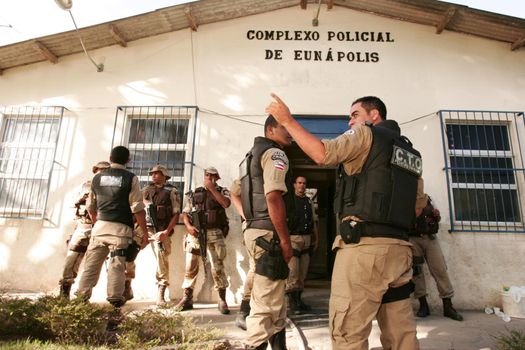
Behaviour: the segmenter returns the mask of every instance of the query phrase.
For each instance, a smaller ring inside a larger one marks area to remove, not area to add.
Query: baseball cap
[[[211,174],[215,174],[220,180],[220,176],[218,171],[215,167],[211,166],[205,169],[205,174],[207,173]]]
[[[166,167],[162,165],[154,165],[149,172],[149,175],[153,175],[151,174],[155,172],[161,172],[165,177],[167,181],[170,177],[168,173],[168,171]]]
[[[110,163],[105,161],[101,161],[92,166],[92,171],[93,173],[97,173],[95,172],[99,169],[103,170],[104,169],[110,168]]]

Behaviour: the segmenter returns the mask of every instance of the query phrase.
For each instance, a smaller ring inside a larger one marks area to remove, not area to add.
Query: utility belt
[[[404,285],[398,287],[392,288],[394,287],[389,287],[384,295],[383,295],[381,303],[384,304],[397,301],[402,300],[409,298],[411,293],[414,291],[415,287],[414,282],[410,281]]]
[[[296,257],[300,258],[303,255],[307,254],[311,256],[313,255],[313,246],[310,247],[302,250],[292,249],[293,253],[293,256]]]
[[[383,224],[364,222],[359,222],[348,220],[340,223],[340,235],[345,244],[354,244],[359,243],[361,237],[386,238],[393,238],[407,241],[409,240],[408,231],[405,229]]]
[[[112,257],[120,256],[126,258],[126,262],[133,262],[136,258],[141,249],[139,245],[134,241],[136,240],[131,240],[131,242],[129,243],[127,248],[123,249],[117,249],[111,252],[110,255]]]
[[[408,233],[409,237],[416,237],[421,238],[425,236],[428,236],[429,239],[432,240],[436,239],[436,235],[432,233],[419,233],[415,231],[412,231]]]
[[[256,265],[255,272],[258,274],[266,277],[273,281],[278,280],[284,280],[288,278],[289,272],[288,266],[283,257],[282,251],[279,240],[275,232],[274,236],[270,242],[269,242],[262,237],[258,237],[255,241],[256,245],[265,250],[262,256],[256,260]]]
[[[306,235],[310,235],[313,233],[309,232],[291,232],[290,235],[301,235],[299,236]]]
[[[246,228],[253,228],[267,230],[273,231],[275,229],[272,223],[270,218],[268,217],[269,218],[252,219],[248,219],[247,221]]]

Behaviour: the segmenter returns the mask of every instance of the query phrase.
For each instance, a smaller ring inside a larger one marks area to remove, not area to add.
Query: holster
[[[340,223],[340,233],[341,237],[345,244],[355,244],[360,242],[361,234],[360,230],[358,229],[358,225],[353,226],[350,224],[355,222],[349,221],[345,221]]]
[[[283,280],[288,278],[289,273],[289,269],[283,257],[279,241],[274,239],[269,242],[260,237],[256,239],[256,245],[265,250],[263,254],[256,262],[256,267],[255,272],[272,280]]]
[[[139,245],[134,241],[136,240],[132,240],[132,241],[125,250],[125,254],[126,262],[133,262],[136,258],[141,249]]]

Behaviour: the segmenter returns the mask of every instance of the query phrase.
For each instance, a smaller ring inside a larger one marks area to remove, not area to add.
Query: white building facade
[[[264,108],[270,101],[270,92],[276,92],[311,131],[321,135],[339,132],[346,124],[352,100],[365,95],[377,95],[387,104],[388,118],[398,120],[404,133],[422,153],[426,191],[443,214],[439,237],[456,293],[454,301],[459,310],[497,304],[502,285],[525,285],[520,266],[525,265],[525,189],[523,155],[525,151],[525,49],[511,51],[507,43],[446,31],[437,36],[433,27],[395,20],[335,6],[329,11],[323,10],[317,27],[312,27],[312,12],[289,8],[200,26],[197,31],[186,29],[130,42],[125,49],[115,45],[90,52],[96,60],[104,59],[105,71],[98,73],[83,54],[61,57],[59,64],[38,63],[7,70],[0,76],[1,138],[0,181],[0,289],[57,292],[66,250],[65,239],[73,229],[74,200],[80,184],[91,177],[91,165],[108,158],[112,145],[128,145],[134,156],[130,169],[147,182],[147,169],[158,162],[167,165],[181,194],[201,184],[204,168],[213,165],[220,171],[222,186],[229,186],[238,174],[238,165],[256,137],[263,134]],[[314,260],[312,276],[330,276],[332,256],[329,250],[335,227],[331,206],[335,169],[318,169],[299,157],[294,172],[306,174],[317,191],[321,230],[324,240]],[[230,278],[228,302],[239,303],[248,264],[242,241],[239,216],[229,208],[231,230],[227,240],[226,272]],[[155,297],[155,260],[148,247],[137,258],[137,276],[133,284],[136,299]],[[184,226],[179,224],[172,239],[170,296],[175,300],[182,295]],[[211,277],[206,282],[201,272],[195,294],[198,301],[213,301]],[[94,291],[94,299],[105,299],[105,271]],[[427,282],[432,303],[439,299],[431,278]]]

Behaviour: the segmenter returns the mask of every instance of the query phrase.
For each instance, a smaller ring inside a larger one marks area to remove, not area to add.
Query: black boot
[[[125,288],[123,294],[123,296],[125,300],[126,301],[130,300],[134,298],[133,291],[131,287],[131,280],[126,280],[125,283]]]
[[[162,306],[166,304],[165,295],[166,287],[168,286],[164,285],[159,285],[158,287],[158,291],[156,303],[157,306]]]
[[[286,329],[283,328],[282,330],[277,333],[276,333],[269,338],[269,342],[272,350],[286,350]]]
[[[70,298],[71,285],[67,284],[61,284],[60,287],[60,296],[61,296],[67,299],[71,299]]]
[[[230,311],[226,302],[226,289],[220,289],[218,290],[219,298],[218,307],[219,311],[223,314],[228,314],[231,312]]]
[[[108,321],[106,329],[108,332],[115,332],[122,321],[123,319],[121,312],[120,303],[116,302],[110,302],[114,307],[113,311],[109,314],[108,319]],[[123,301],[122,304],[124,303]]]
[[[193,289],[191,288],[185,288],[184,291],[184,295],[183,297],[175,307],[175,308],[180,309],[180,311],[190,310],[193,309]]]
[[[250,300],[242,300],[239,312],[236,318],[235,325],[239,328],[246,330],[247,328],[246,323],[246,319],[250,312]]]
[[[443,298],[443,312],[444,316],[452,319],[458,321],[463,321],[463,317],[455,310],[453,306],[450,298]]]
[[[430,310],[425,296],[419,298],[420,307],[416,314],[417,317],[426,317],[430,315]]]
[[[297,291],[296,294],[297,299],[299,308],[302,311],[307,311],[311,310],[311,306],[308,305],[303,302],[301,298],[302,296],[302,291]]]
[[[290,310],[290,314],[295,315],[297,315],[301,313],[301,309],[298,298],[297,297],[297,291],[287,292],[288,300],[288,305]]]
[[[245,346],[245,350],[266,350],[268,346],[268,342],[265,342],[256,347],[247,345]]]

